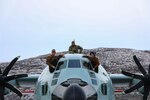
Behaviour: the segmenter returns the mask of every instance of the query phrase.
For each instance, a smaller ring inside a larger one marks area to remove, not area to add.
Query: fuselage
[[[35,100],[115,100],[113,87],[112,84],[111,80],[109,76],[105,70],[100,64],[98,73],[92,70],[92,66],[89,59],[87,58],[82,54],[66,54],[65,56],[60,59],[54,72],[50,74],[49,67],[48,65],[43,71],[37,82],[35,94]]]

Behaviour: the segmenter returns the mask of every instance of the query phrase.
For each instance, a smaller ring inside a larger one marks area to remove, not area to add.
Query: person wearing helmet
[[[83,48],[80,46],[75,44],[75,41],[73,41],[72,40],[71,45],[69,48],[69,53],[82,53]]]

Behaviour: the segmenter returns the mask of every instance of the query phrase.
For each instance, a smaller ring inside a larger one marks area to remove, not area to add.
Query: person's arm
[[[52,59],[51,55],[47,57],[46,60],[46,64],[50,66],[49,67],[55,68],[56,67],[52,65],[51,62]]]
[[[90,61],[91,63],[91,57],[89,55],[85,55],[82,57],[88,58]]]
[[[80,49],[80,52],[78,53],[82,53],[83,49],[82,47],[78,45],[77,48]]]
[[[61,57],[65,57],[64,56],[63,52],[61,55],[60,53],[57,57],[58,61]]]
[[[98,67],[100,63],[98,58],[96,56],[95,60],[96,66],[95,64],[94,69]]]

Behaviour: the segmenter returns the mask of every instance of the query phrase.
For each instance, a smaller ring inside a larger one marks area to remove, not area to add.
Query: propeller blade
[[[0,100],[4,100],[4,87],[2,86],[0,86]]]
[[[128,89],[124,91],[126,94],[131,92],[135,90],[136,89],[138,89],[144,85],[143,81],[140,81],[140,82]]]
[[[144,87],[144,91],[143,100],[147,100],[149,93],[149,87],[145,86]]]
[[[0,69],[0,74],[2,74],[1,67]]]
[[[4,76],[7,76],[10,70],[19,58],[21,56],[17,56],[19,57],[14,58],[11,62],[6,68],[3,73]]]
[[[146,72],[140,63],[135,54],[133,57],[133,58],[139,69],[143,75],[146,75]]]
[[[130,77],[137,79],[142,79],[144,77],[142,75],[138,75],[127,72],[122,70],[122,74],[123,74]]]
[[[150,74],[150,63],[149,65],[148,74]]]
[[[9,89],[15,93],[19,96],[21,97],[22,95],[22,93],[17,89],[15,87],[8,83],[5,83],[5,86]]]
[[[28,77],[28,75],[26,74],[17,74],[19,75],[14,75],[6,77],[5,79],[6,81],[10,81],[16,79],[24,77]]]

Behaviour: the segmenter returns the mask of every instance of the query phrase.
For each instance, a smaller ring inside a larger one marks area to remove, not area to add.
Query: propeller
[[[10,62],[10,64],[4,69],[3,74],[0,68],[0,100],[4,100],[4,95],[5,87],[9,89],[15,93],[19,96],[21,97],[22,95],[22,93],[16,88],[10,84],[8,82],[12,80],[24,77],[27,77],[29,75],[25,74],[21,74],[9,76],[7,76],[9,72],[15,63],[16,63],[20,56],[19,56],[15,58]]]
[[[138,67],[138,68],[142,74],[143,75],[139,75],[127,72],[122,70],[122,74],[126,75],[127,76],[131,77],[135,79],[139,79],[140,81],[140,82],[128,89],[123,92],[128,93],[129,93],[133,91],[142,87],[143,85],[144,87],[143,100],[147,100],[150,90],[150,66],[149,64],[149,68],[147,73],[145,70],[135,55],[134,54],[133,58],[135,62]]]

